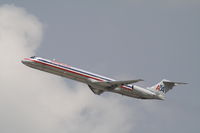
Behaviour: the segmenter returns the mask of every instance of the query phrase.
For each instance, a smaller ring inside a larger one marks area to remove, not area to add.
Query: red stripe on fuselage
[[[94,79],[100,81],[105,81],[99,78],[97,78],[90,76],[82,74],[81,73],[66,69],[56,66],[42,62],[37,60],[33,60],[29,58],[24,58],[24,60],[28,60],[38,63],[52,67],[66,71],[72,73],[77,74],[81,76]],[[125,86],[121,86],[121,88],[128,89],[128,90],[132,90],[133,89]]]

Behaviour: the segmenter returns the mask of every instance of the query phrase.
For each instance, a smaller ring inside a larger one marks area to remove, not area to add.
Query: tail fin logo
[[[156,91],[158,93],[159,92],[160,93],[164,93],[165,94],[166,93],[174,87],[174,86],[182,84],[186,84],[187,83],[179,82],[172,82],[168,80],[164,79],[158,83],[150,88],[151,89],[154,91]]]
[[[161,92],[165,93],[164,86],[165,85],[159,84],[156,88],[157,91],[163,91]]]

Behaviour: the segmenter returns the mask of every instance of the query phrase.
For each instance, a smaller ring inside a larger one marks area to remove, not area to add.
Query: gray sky
[[[8,59],[7,65],[3,66],[4,74],[0,74],[1,90],[0,98],[0,105],[3,109],[0,113],[0,125],[5,125],[0,128],[1,132],[77,132],[121,132],[129,133],[134,131],[139,133],[148,132],[152,133],[162,132],[166,133],[171,132],[185,133],[190,132],[199,132],[200,115],[199,114],[200,110],[199,95],[200,91],[198,83],[200,72],[199,52],[200,48],[200,1],[196,0],[170,0],[166,1],[152,0],[151,2],[147,0],[102,0],[96,1],[92,0],[78,1],[70,0],[66,1],[62,0],[55,1],[45,0],[38,1],[34,0],[2,0],[0,10],[0,51],[2,60]],[[35,71],[22,65],[14,61],[18,61],[25,56],[30,56],[33,54],[43,57],[57,60],[64,63],[113,78],[118,79],[136,79],[141,78],[146,81],[137,84],[143,86],[151,86],[158,82],[164,78],[174,81],[181,81],[190,83],[184,86],[178,86],[168,93],[165,101],[144,101],[121,96],[116,94],[104,94],[100,96],[94,96],[86,86],[76,82],[41,72]],[[12,65],[17,66],[12,69]]]

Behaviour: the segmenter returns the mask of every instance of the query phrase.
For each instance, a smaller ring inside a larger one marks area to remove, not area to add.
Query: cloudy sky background
[[[15,132],[23,133],[28,132],[34,133],[39,132],[43,133],[66,132],[72,133],[83,132],[97,133],[104,132],[121,132],[125,133],[136,132],[151,132],[155,133],[162,132],[186,132],[199,132],[200,115],[199,88],[200,63],[199,59],[200,41],[200,2],[197,0],[170,0],[163,2],[155,0],[152,1],[138,0],[133,1],[129,0],[106,0],[96,1],[88,0],[84,1],[62,0],[58,1],[4,0],[0,2],[0,58],[2,61],[0,79],[0,133]],[[143,86],[151,86],[164,78],[176,81],[188,82],[190,84],[183,86],[179,86],[168,93],[166,101],[147,101],[134,99],[122,96],[116,94],[106,93],[100,96],[96,96],[89,90],[87,86],[73,81],[28,68],[19,61],[24,57],[31,56],[35,55],[57,60],[64,63],[117,79],[133,79],[142,78],[146,81],[137,84]]]

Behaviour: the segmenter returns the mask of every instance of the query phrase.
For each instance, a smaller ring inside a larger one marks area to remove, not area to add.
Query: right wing
[[[96,85],[101,86],[107,88],[111,88],[112,89],[125,85],[135,83],[141,81],[145,81],[141,79],[136,79],[138,80],[132,80],[118,81],[103,81],[99,82],[99,81],[93,83]]]
[[[117,81],[97,81],[92,79],[88,79],[88,85],[91,90],[96,94],[100,95],[101,94],[106,90],[113,90],[118,87],[129,84],[135,83],[140,81],[144,81],[141,79],[133,80]]]

